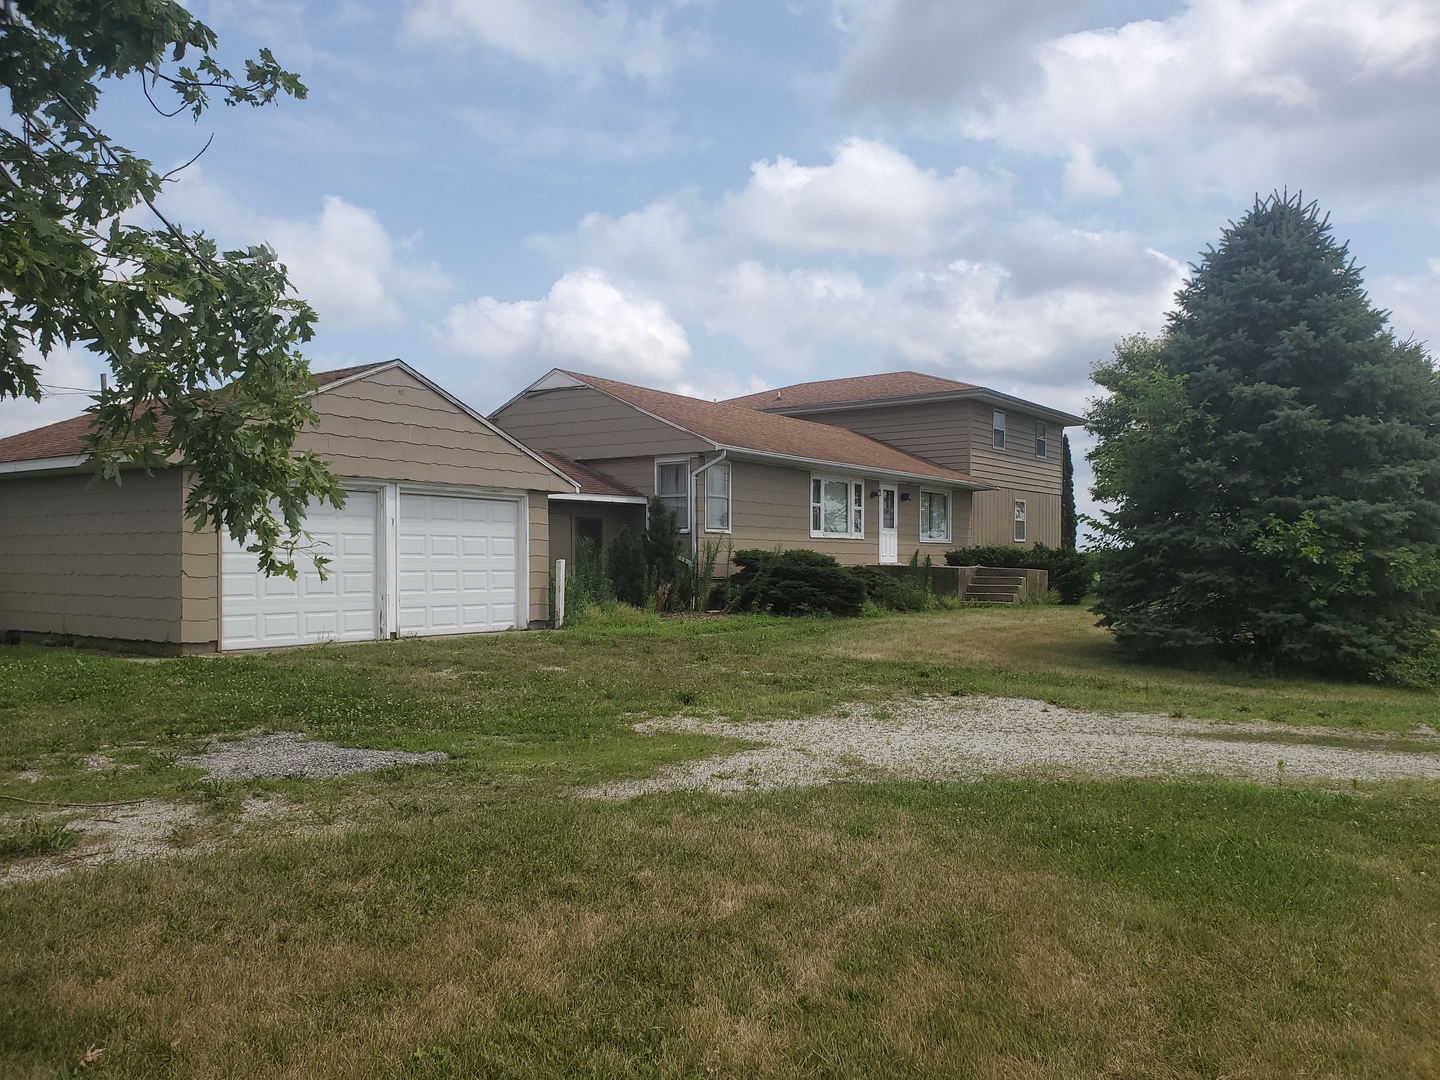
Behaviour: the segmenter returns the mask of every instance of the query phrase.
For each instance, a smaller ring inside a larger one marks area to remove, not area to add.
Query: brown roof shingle
[[[74,457],[86,453],[85,438],[91,429],[91,415],[86,413],[76,417],[0,439],[0,463]],[[313,373],[317,383],[322,387],[385,365],[374,363],[329,371]]]
[[[729,399],[724,404],[762,410],[790,408],[825,404],[920,396],[930,394],[982,389],[974,385],[911,371],[899,372],[802,383]]]
[[[643,497],[642,493],[624,484],[605,473],[553,451],[539,450],[534,451],[568,477],[580,485],[582,494],[634,497]]]
[[[714,403],[607,379],[568,371],[568,375],[618,399],[691,432],[719,446],[890,473],[916,475],[979,488],[988,486],[971,476],[902,451],[849,429],[763,412],[730,403]]]

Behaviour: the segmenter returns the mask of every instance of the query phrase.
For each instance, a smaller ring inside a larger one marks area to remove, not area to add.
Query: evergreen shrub
[[[859,615],[867,597],[866,578],[854,569],[841,566],[834,557],[804,549],[778,551],[747,549],[734,553],[733,562],[741,568],[730,578],[731,610],[789,615],[801,615],[826,613],[843,616]]]

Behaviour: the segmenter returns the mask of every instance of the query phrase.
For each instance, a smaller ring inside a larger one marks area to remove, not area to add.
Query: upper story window
[[[729,532],[731,528],[731,471],[729,462],[723,462],[710,466],[705,472],[705,529],[710,532]]]
[[[999,409],[992,412],[992,445],[994,449],[1003,450],[1006,446],[1006,420],[1005,413]]]
[[[690,520],[689,491],[689,459],[658,459],[656,463],[655,493],[668,508],[675,512],[681,532],[688,532]]]
[[[921,490],[919,497],[919,510],[920,518],[919,533],[921,541],[932,542],[950,542],[950,532],[949,498],[947,493],[925,490]]]
[[[1048,435],[1047,424],[1043,421],[1036,421],[1035,428],[1035,453],[1036,457],[1043,458],[1047,456],[1048,444]]]
[[[830,536],[864,538],[864,485],[858,479],[812,476],[811,481],[810,533],[812,537]]]

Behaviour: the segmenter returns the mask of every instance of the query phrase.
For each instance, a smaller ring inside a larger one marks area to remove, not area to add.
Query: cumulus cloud
[[[528,361],[590,369],[633,378],[667,380],[677,377],[692,351],[685,330],[659,302],[618,286],[601,269],[587,267],[567,273],[555,282],[544,300],[505,302],[487,296],[453,308],[443,322],[450,346],[487,360],[503,362]]]
[[[1432,356],[1440,357],[1440,257],[1428,260],[1428,273],[1409,276],[1386,275],[1377,278],[1370,286],[1372,301],[1391,312],[1391,326],[1401,340],[1412,338],[1424,342]]]
[[[396,325],[404,321],[406,305],[431,303],[448,289],[448,281],[436,264],[407,258],[406,245],[394,240],[374,212],[332,195],[325,197],[319,214],[313,219],[267,218],[238,203],[228,191],[196,171],[166,195],[166,201],[190,227],[201,227],[230,243],[270,242],[286,266],[297,292],[316,309],[324,325],[341,329]]]
[[[1219,190],[1232,197],[1286,183],[1335,191],[1431,187],[1440,175],[1440,128],[1433,123],[1434,102],[1440,98],[1440,8],[1424,0],[1192,0],[1167,19],[1139,19],[1114,27],[1036,37],[1032,31],[1065,14],[1062,4],[1036,4],[1017,26],[991,25],[983,13],[959,13],[988,5],[943,5],[937,0],[889,0],[874,19],[856,21],[856,45],[840,73],[840,99],[897,113],[938,110],[963,134],[1015,151],[1064,159],[1067,197],[1115,195],[1121,181],[1151,192]],[[967,37],[971,50],[1009,55],[1029,77],[976,90],[976,69],[964,63],[943,64],[934,58],[946,33]],[[1114,157],[1125,165],[1102,168],[1096,161]]]
[[[735,228],[780,247],[818,250],[831,249],[884,254],[919,254],[934,247],[938,239],[955,225],[957,216],[982,206],[992,193],[975,171],[963,167],[947,178],[917,166],[909,157],[885,143],[853,137],[836,146],[830,165],[804,166],[785,156],[753,163],[749,185],[726,201],[726,212]]]
[[[41,358],[37,350],[28,349],[26,359],[40,367],[40,381],[44,395],[41,401],[6,399],[0,402],[0,438],[79,416],[91,403],[90,397],[99,390],[100,373],[105,368],[99,356],[86,350],[61,346],[52,351],[48,358]]]
[[[410,10],[406,23],[409,33],[418,40],[451,43],[477,43],[561,72],[593,78],[606,71],[616,71],[632,78],[655,80],[665,77],[696,43],[689,35],[672,35],[666,28],[662,9],[657,6],[645,15],[636,15],[625,3],[609,0],[597,9],[581,0],[424,0]]]

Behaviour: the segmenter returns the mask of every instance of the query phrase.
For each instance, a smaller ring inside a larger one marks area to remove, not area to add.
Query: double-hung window
[[[1023,543],[1026,539],[1026,501],[1017,499],[1014,503],[1014,542]]]
[[[690,524],[689,488],[689,459],[656,460],[655,493],[666,507],[675,512],[680,532],[688,532]]]
[[[1038,459],[1047,457],[1048,443],[1048,431],[1046,422],[1042,421],[1036,421],[1035,426],[1035,455]]]
[[[858,479],[811,476],[810,532],[812,537],[826,536],[864,538],[864,485]]]
[[[926,542],[950,542],[950,506],[948,493],[922,490],[919,496],[920,540]]]
[[[707,532],[729,532],[731,528],[731,478],[730,463],[721,462],[708,467],[705,472],[705,528]]]
[[[1004,411],[994,410],[992,414],[992,447],[1000,451],[1006,448],[1006,415]]]

